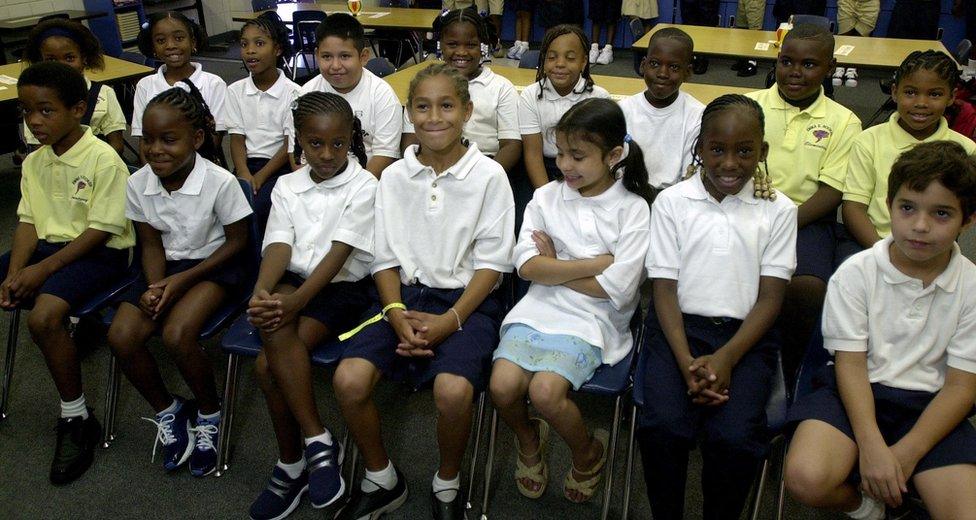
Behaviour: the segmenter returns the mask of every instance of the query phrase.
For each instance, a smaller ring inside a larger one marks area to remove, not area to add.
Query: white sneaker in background
[[[589,57],[589,63],[592,64],[596,63],[600,53],[600,49],[598,43],[592,43],[590,49],[588,59]]]
[[[858,84],[858,75],[856,69],[852,67],[853,68],[847,68],[844,74],[844,85],[847,87],[856,87]]]
[[[521,45],[521,41],[516,40],[510,48],[507,53],[506,57],[509,59],[518,59],[516,54],[519,50]]]
[[[832,85],[836,87],[842,86],[844,81],[845,67],[837,67],[835,71],[832,76]]]
[[[529,42],[520,42],[514,59],[520,60],[522,56],[529,48]]]
[[[600,50],[596,60],[595,60],[597,64],[606,65],[610,64],[613,60],[613,49],[611,45],[607,44]]]

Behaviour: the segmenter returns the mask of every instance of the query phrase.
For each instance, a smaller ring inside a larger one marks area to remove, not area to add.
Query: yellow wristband
[[[394,302],[387,305],[382,309],[381,314],[383,321],[389,321],[387,316],[388,312],[394,309],[406,310],[408,308],[401,302]]]
[[[339,341],[344,341],[355,335],[368,326],[381,320],[388,321],[386,316],[389,311],[393,309],[397,309],[406,310],[407,307],[401,302],[395,302],[387,305],[383,308],[381,312],[369,318],[353,329],[338,336]]]

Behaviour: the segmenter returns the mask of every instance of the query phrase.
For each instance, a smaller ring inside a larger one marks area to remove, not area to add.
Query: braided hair
[[[539,84],[540,88],[537,98],[543,99],[542,83],[546,78],[544,70],[546,56],[550,47],[555,39],[564,35],[574,35],[578,38],[583,50],[584,57],[586,56],[590,45],[589,40],[579,26],[571,24],[561,24],[550,28],[546,31],[541,46],[539,63],[537,69],[536,80]],[[588,60],[580,75],[585,80],[583,88],[580,93],[593,91],[594,83],[590,73],[590,64]]]
[[[137,37],[137,42],[138,48],[142,54],[148,58],[156,58],[154,49],[154,45],[152,35],[153,30],[158,23],[165,19],[171,19],[176,20],[184,25],[192,40],[195,52],[198,45],[206,45],[207,39],[205,34],[198,24],[181,13],[177,11],[166,11],[151,14],[143,25]]]
[[[216,133],[215,126],[215,120],[197,88],[189,80],[181,80],[188,86],[189,90],[177,86],[164,91],[153,98],[147,105],[144,113],[148,113],[150,108],[157,105],[166,105],[179,111],[183,118],[192,125],[194,129],[203,131],[204,135],[203,143],[198,151],[202,157],[226,168],[226,163],[222,153],[217,152],[214,137]]]
[[[245,22],[241,30],[241,34],[249,26],[257,28],[266,34],[273,42],[279,46],[281,53],[277,58],[276,63],[277,67],[282,67],[294,54],[290,36],[292,33],[276,12],[272,11],[266,11],[260,15]]]
[[[443,13],[435,19],[432,25],[435,40],[440,44],[444,31],[451,25],[462,23],[470,23],[475,27],[478,38],[482,45],[482,62],[490,59],[491,51],[499,42],[494,25],[487,22],[485,18],[477,12],[476,7],[472,6],[466,8],[449,11]]]
[[[927,50],[925,51],[915,51],[909,54],[894,73],[894,85],[896,86],[910,75],[920,70],[926,70],[935,73],[940,79],[945,80],[951,90],[956,87],[959,77],[959,72],[956,62],[948,55],[941,51]]]
[[[337,115],[352,124],[352,139],[350,149],[357,159],[361,166],[365,167],[367,159],[364,141],[364,132],[360,119],[356,117],[349,103],[342,97],[336,94],[317,91],[313,91],[299,97],[292,105],[292,112],[296,134],[300,134],[303,126],[309,117],[317,115]],[[297,139],[293,150],[296,163],[300,162],[302,151]]]
[[[761,107],[754,99],[738,94],[725,94],[715,99],[707,105],[702,115],[700,131],[694,142],[692,162],[686,172],[685,179],[689,178],[702,169],[703,163],[699,151],[702,137],[709,126],[714,122],[716,115],[730,109],[736,109],[748,111],[757,120],[760,132],[764,134],[765,117]],[[764,159],[762,168],[757,167],[753,177],[754,187],[754,198],[775,201],[776,195],[766,162]]]
[[[80,52],[85,69],[100,70],[104,68],[104,55],[102,47],[99,41],[88,28],[76,21],[59,18],[44,20],[34,27],[29,33],[24,56],[28,63],[38,63],[44,59],[41,53],[41,45],[48,37],[57,36],[68,38],[76,44]]]

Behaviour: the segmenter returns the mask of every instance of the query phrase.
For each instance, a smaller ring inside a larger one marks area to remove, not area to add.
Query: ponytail
[[[640,196],[646,200],[650,206],[653,202],[658,192],[648,183],[649,176],[644,159],[643,151],[637,143],[632,140],[628,133],[624,139],[624,149],[626,155],[611,168],[610,173],[614,178],[620,177],[622,183],[627,190]],[[622,175],[619,170],[623,170]]]

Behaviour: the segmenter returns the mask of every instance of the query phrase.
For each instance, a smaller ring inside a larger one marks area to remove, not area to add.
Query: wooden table
[[[645,90],[646,85],[642,78],[630,78],[613,76],[593,75],[595,84],[607,89],[613,99],[620,100]],[[680,89],[706,104],[723,94],[734,93],[742,94],[756,90],[751,88],[689,83],[684,83]],[[419,70],[429,65],[430,61],[416,65],[412,65],[384,78],[393,88],[402,104],[406,104],[410,82]],[[529,85],[535,82],[536,70],[504,66],[490,66],[492,71],[510,80],[519,92]]]
[[[364,6],[363,10],[357,18],[364,28],[373,29],[430,30],[435,19],[440,15],[440,11],[436,9],[381,7]],[[274,11],[287,23],[291,23],[292,15],[297,11],[321,11],[331,14],[337,12],[349,12],[345,4],[330,2],[317,2],[315,3],[298,3],[280,4]],[[259,16],[263,11],[233,17],[233,21],[244,22]]]
[[[688,33],[694,41],[696,52],[713,55],[767,59],[776,59],[779,48],[771,43],[766,50],[757,50],[757,43],[765,44],[776,40],[775,32],[746,29],[659,24],[652,30],[632,45],[635,50],[645,51],[653,33],[667,27],[676,27]],[[881,38],[850,36],[835,36],[835,56],[839,65],[881,68],[897,68],[908,54],[914,51],[935,50],[942,51],[951,56],[941,41]],[[838,50],[843,52],[845,46],[852,46],[848,54],[837,54]]]
[[[154,72],[152,68],[105,55],[105,69],[98,71],[87,71],[86,76],[91,80],[105,83],[109,83],[133,79],[148,75]],[[16,79],[27,66],[26,62],[19,62],[0,66],[0,75]],[[0,93],[0,103],[16,100],[17,96],[16,84],[8,84],[0,82]]]
[[[3,38],[4,33],[9,33],[27,30],[38,24],[41,18],[57,15],[67,15],[69,19],[80,21],[105,16],[106,12],[91,12],[83,10],[62,10],[40,15],[30,15],[0,20],[0,64],[6,64],[6,54]]]

